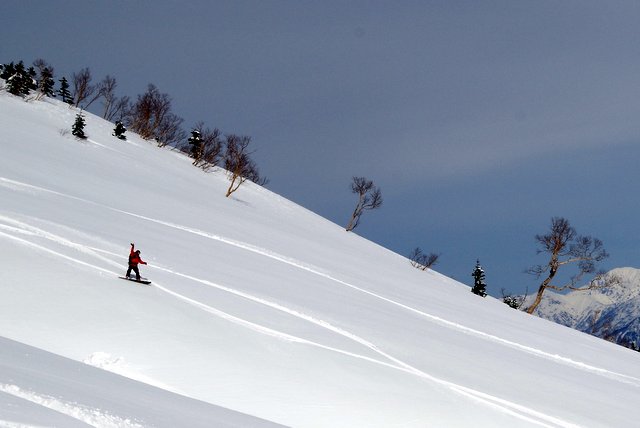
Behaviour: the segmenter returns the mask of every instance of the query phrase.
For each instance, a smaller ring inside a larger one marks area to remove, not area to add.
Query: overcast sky
[[[640,2],[630,1],[175,1],[26,1],[2,2],[0,9],[0,62],[45,60],[55,67],[56,80],[88,66],[97,82],[107,74],[117,77],[119,95],[138,96],[151,83],[172,97],[174,112],[185,120],[186,130],[199,121],[228,133],[251,135],[260,172],[271,180],[268,188],[343,226],[357,201],[350,189],[351,176],[366,176],[382,189],[384,205],[378,210],[365,213],[355,232],[405,256],[418,245],[426,252],[442,253],[436,270],[468,284],[477,258],[485,268],[489,294],[499,296],[502,288],[514,293],[534,290],[539,282],[522,271],[547,260],[536,254],[535,235],[547,232],[552,216],[567,217],[579,233],[600,237],[611,256],[601,267],[639,266],[638,249],[640,114]]]

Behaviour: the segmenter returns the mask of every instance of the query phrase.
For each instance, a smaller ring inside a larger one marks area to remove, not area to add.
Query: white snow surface
[[[257,427],[282,425],[300,427],[640,427],[635,414],[640,398],[640,353],[512,309],[495,299],[475,296],[468,287],[433,271],[419,271],[405,258],[356,235],[259,186],[247,182],[228,199],[224,195],[228,183],[223,171],[202,172],[186,156],[143,140],[128,131],[126,143],[111,136],[114,125],[86,112],[88,141],[78,141],[68,132],[78,111],[51,99],[28,102],[0,91],[0,417],[0,427],[75,426],[118,427]],[[130,241],[141,250],[143,276],[153,280],[151,287],[117,279],[125,272]]]

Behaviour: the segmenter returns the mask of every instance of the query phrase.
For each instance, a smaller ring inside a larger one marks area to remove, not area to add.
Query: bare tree
[[[381,191],[379,188],[375,187],[373,181],[369,180],[364,177],[354,177],[351,186],[353,193],[358,195],[358,201],[347,226],[346,227],[346,231],[351,231],[357,227],[364,210],[371,210],[379,208],[382,204],[383,200],[381,195]]]
[[[91,105],[96,100],[100,97],[96,86],[91,84],[92,76],[90,71],[88,68],[84,68],[80,72],[72,74],[72,78],[73,94],[72,92],[74,106],[79,107],[85,100],[87,104],[83,104],[82,108],[85,109]]]
[[[41,72],[46,68],[50,69],[53,73],[53,66],[49,65],[47,61],[41,58],[37,58],[33,63],[33,65],[37,71],[41,73]]]
[[[122,120],[130,115],[130,112],[132,108],[129,96],[122,96],[115,99],[109,111],[106,115],[105,119],[111,121],[118,120]]]
[[[128,128],[137,133],[144,139],[150,139],[154,137],[154,129],[155,125],[153,121],[154,117],[154,114],[162,114],[160,113],[156,113],[157,105],[156,98],[159,97],[159,93],[155,85],[149,84],[146,94],[138,95],[137,101],[132,107],[128,118]]]
[[[130,102],[129,96],[117,97],[115,91],[117,85],[116,78],[108,75],[97,85],[97,91],[103,99],[103,118],[109,121],[120,120],[124,118],[128,113]]]
[[[181,126],[183,119],[173,113],[169,113],[163,117],[159,124],[155,138],[159,146],[169,145],[174,146],[186,137],[186,133]]]
[[[136,132],[144,139],[150,139],[154,138],[162,120],[170,112],[171,104],[168,94],[161,94],[154,84],[149,84],[147,90],[144,94],[138,96],[137,102],[133,105],[131,113],[132,114],[130,128]]]
[[[410,253],[409,258],[412,266],[421,270],[426,270],[430,268],[437,263],[440,254],[431,253],[427,254],[423,253],[419,247],[417,247]]]
[[[235,192],[247,179],[259,185],[265,185],[268,180],[260,176],[258,169],[254,161],[250,157],[251,152],[247,151],[252,138],[245,136],[231,135],[226,136],[226,148],[224,156],[224,164],[230,183],[226,193],[226,198]]]
[[[536,235],[535,239],[541,245],[537,253],[547,253],[551,257],[546,265],[537,265],[530,268],[526,271],[540,278],[543,274],[547,276],[540,285],[535,299],[532,305],[526,309],[527,313],[532,314],[538,306],[546,289],[561,291],[566,289],[577,290],[585,290],[609,286],[614,284],[615,280],[605,280],[603,271],[596,273],[595,264],[603,260],[609,256],[599,239],[588,236],[579,236],[568,220],[560,217],[552,218],[549,232],[544,235]],[[570,264],[575,264],[579,272],[570,278],[569,282],[562,285],[556,285],[552,283],[560,267]],[[595,274],[595,278],[586,286],[578,286],[586,274]]]
[[[181,126],[183,119],[177,116],[171,112],[171,99],[167,94],[161,93],[153,84],[149,84],[147,91],[143,95],[139,95],[136,103],[132,106],[127,118],[130,130],[137,133],[144,139],[155,139],[159,146],[170,145],[177,145],[186,137],[185,133]]]
[[[261,174],[255,162],[252,162],[253,164],[247,175],[247,179],[255,184],[265,187],[269,182],[269,179]]]
[[[212,130],[208,128],[201,129],[203,144],[203,152],[201,162],[201,168],[206,171],[210,168],[219,164],[222,155],[223,143],[220,130],[217,127]]]
[[[117,82],[115,77],[108,75],[98,84],[98,91],[102,94],[103,100],[103,118],[109,120],[108,117],[113,118],[113,116],[111,112],[115,103],[116,97],[115,93],[115,89],[117,86]]]

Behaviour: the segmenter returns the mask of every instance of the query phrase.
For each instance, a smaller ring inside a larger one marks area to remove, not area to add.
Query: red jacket
[[[140,258],[139,255],[139,251],[134,251],[134,245],[132,244],[130,253],[129,258],[129,264],[132,265],[142,264],[146,265],[147,263]]]

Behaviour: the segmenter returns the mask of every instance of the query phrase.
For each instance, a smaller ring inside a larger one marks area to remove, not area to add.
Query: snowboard
[[[152,282],[145,278],[142,278],[138,281],[135,277],[131,278],[128,278],[123,276],[119,276],[120,279],[128,280],[130,281],[148,285]]]

